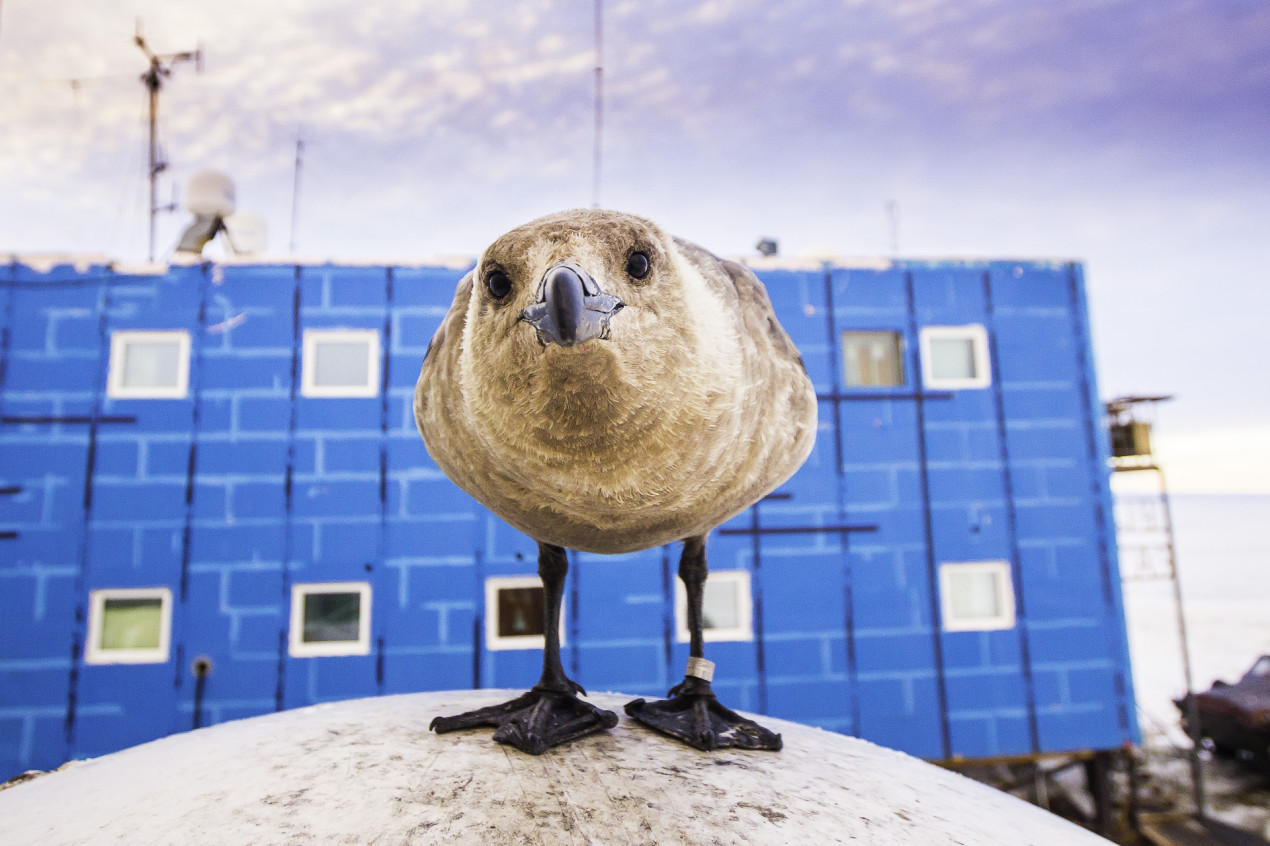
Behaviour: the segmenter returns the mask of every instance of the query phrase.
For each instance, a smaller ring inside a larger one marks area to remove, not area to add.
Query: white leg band
[[[713,662],[703,658],[689,657],[687,664],[686,675],[701,679],[707,682],[711,682],[713,678],[715,666]]]

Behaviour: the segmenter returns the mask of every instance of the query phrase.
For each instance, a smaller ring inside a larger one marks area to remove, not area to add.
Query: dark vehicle
[[[1263,768],[1270,769],[1270,655],[1262,655],[1238,683],[1230,684],[1217,680],[1208,692],[1194,694],[1201,738],[1211,741],[1215,753],[1221,755],[1247,754]],[[1190,731],[1186,697],[1174,701],[1182,713],[1182,726]]]

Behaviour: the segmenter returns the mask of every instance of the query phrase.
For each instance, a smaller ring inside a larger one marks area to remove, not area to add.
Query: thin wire
[[[592,208],[600,208],[600,194],[603,112],[603,67],[602,14],[603,0],[594,0],[595,80],[594,129],[592,198]]]

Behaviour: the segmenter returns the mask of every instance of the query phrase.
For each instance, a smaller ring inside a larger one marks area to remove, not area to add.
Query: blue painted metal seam
[[[755,642],[755,662],[757,682],[758,713],[767,714],[766,654],[764,640],[764,626],[765,622],[762,585],[761,559],[762,536],[760,532],[759,502],[751,506],[752,552],[752,568],[754,576],[752,583],[753,619]]]
[[[71,640],[71,663],[68,682],[68,697],[64,727],[64,761],[73,756],[82,654],[86,636],[87,616],[85,609],[86,574],[89,556],[88,529],[91,518],[92,492],[98,422],[102,409],[106,371],[103,361],[108,355],[110,340],[107,330],[108,315],[112,304],[110,284],[100,285],[97,293],[98,309],[98,338],[99,358],[94,377],[94,398],[88,435],[88,448],[84,476],[83,512],[81,517],[77,559],[78,572],[75,578],[74,593],[77,602],[75,622]]]
[[[1022,575],[1016,506],[1014,500],[1014,485],[1003,396],[1001,386],[1001,370],[997,340],[991,274],[985,271],[982,276],[983,293],[986,310],[987,333],[992,384],[993,405],[996,419],[1007,529],[1016,614],[1015,627],[1019,637],[1020,656],[1027,706],[1027,717],[1030,743],[1033,754],[1039,754],[1041,748],[1036,709],[1036,694],[1031,662],[1031,654],[1025,593]]]
[[[282,557],[281,600],[283,609],[290,609],[292,574],[293,528],[292,516],[294,499],[295,439],[297,424],[297,399],[302,341],[301,310],[301,286],[302,266],[296,265],[294,269],[292,301],[292,351],[290,369],[290,405],[288,421],[284,498],[285,509]],[[285,674],[288,651],[288,635],[291,613],[284,613],[278,633],[278,640],[274,705],[276,711],[283,711],[285,692]]]
[[[931,514],[931,498],[925,423],[925,411],[921,380],[920,344],[913,343],[909,351],[910,372],[918,387],[915,400],[916,427],[924,541],[931,622],[932,645],[935,661],[936,686],[940,719],[941,757],[946,759],[952,755],[951,734],[940,616],[937,567],[935,559],[933,528]],[[910,338],[916,340],[919,336],[916,308],[916,299],[912,272],[905,272],[905,288]]]
[[[388,488],[389,482],[387,445],[390,413],[388,388],[391,376],[391,352],[393,335],[394,269],[388,266],[385,270],[383,325],[381,341],[380,392],[379,462],[378,473],[380,511],[374,566],[379,566],[384,560],[387,550],[388,504]],[[375,675],[377,691],[381,696],[385,691],[384,686],[386,669],[385,648],[386,614],[375,613],[372,618],[377,634],[376,671]]]

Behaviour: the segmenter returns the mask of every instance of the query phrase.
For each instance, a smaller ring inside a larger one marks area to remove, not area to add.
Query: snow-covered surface
[[[1183,595],[1195,689],[1207,690],[1216,678],[1233,683],[1247,671],[1259,655],[1270,654],[1270,496],[1174,496],[1172,504],[1177,566]],[[1185,742],[1172,699],[1183,695],[1185,688],[1174,586],[1168,581],[1126,582],[1124,587],[1126,615],[1136,695],[1143,732],[1148,738],[1162,736],[1180,743]]]
[[[1195,690],[1207,690],[1215,679],[1237,681],[1259,655],[1270,653],[1270,500],[1267,496],[1174,496],[1172,502],[1176,555],[1187,625]],[[1190,744],[1179,724],[1179,713],[1171,700],[1185,693],[1176,605],[1171,582],[1126,582],[1125,605],[1136,696],[1145,749],[1146,792],[1189,808],[1191,788],[1189,767],[1184,750]],[[1203,755],[1209,814],[1230,824],[1270,836],[1270,779],[1238,761],[1217,759]]]
[[[79,764],[0,791],[0,843],[81,844],[215,843],[746,844],[1007,844],[1011,846],[1107,843],[1103,839],[1013,797],[903,754],[842,736],[766,717],[762,721],[785,736],[781,753],[727,750],[703,754],[623,719],[616,728],[534,757],[494,744],[487,729],[439,736],[426,730],[431,718],[501,701],[514,691],[460,691],[404,695],[315,706],[176,735]],[[626,697],[606,693],[591,700],[620,714]]]

